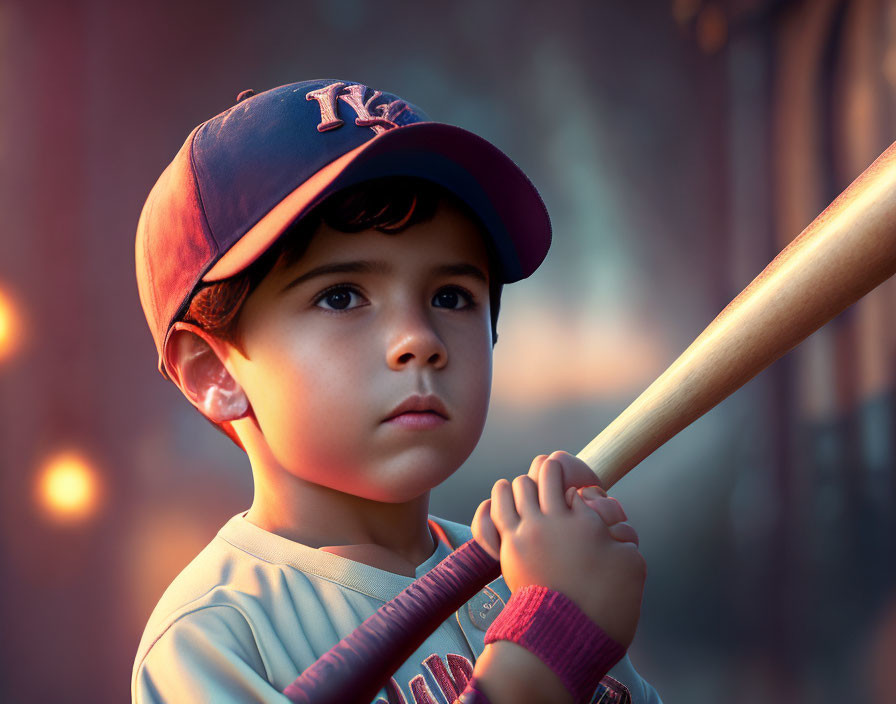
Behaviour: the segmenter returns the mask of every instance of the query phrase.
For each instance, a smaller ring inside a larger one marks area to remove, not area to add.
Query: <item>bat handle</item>
[[[369,704],[391,676],[440,624],[485,586],[500,575],[500,565],[472,538],[462,545],[431,570],[384,605],[301,674],[283,693],[293,702],[307,704]]]

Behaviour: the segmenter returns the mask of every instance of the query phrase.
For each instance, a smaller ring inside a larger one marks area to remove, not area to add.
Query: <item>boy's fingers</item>
[[[540,454],[533,459],[528,472],[528,476],[537,483],[540,473],[541,468],[548,456],[543,454]]]
[[[495,559],[499,559],[501,538],[490,514],[491,506],[491,498],[480,503],[476,511],[471,524],[471,531],[475,540],[484,549]]]
[[[562,468],[558,462],[548,459],[542,467],[538,481],[538,498],[542,510],[546,513],[555,513],[566,512],[569,507],[564,490]]]
[[[537,485],[529,476],[518,476],[513,481],[512,485],[513,493],[516,503],[516,508],[519,515],[524,516],[540,513]]]
[[[581,514],[585,513],[590,514],[594,513],[593,509],[588,505],[584,501],[577,492],[571,492],[571,498],[570,507],[574,513]]]
[[[634,543],[637,547],[639,544],[639,537],[635,529],[629,524],[624,522],[620,522],[608,527],[610,535],[619,542],[627,542]]]
[[[624,511],[621,505],[615,498],[603,496],[592,499],[586,499],[587,505],[600,515],[606,525],[610,526],[627,520],[627,516]]]
[[[609,527],[599,514],[595,517],[596,510],[593,507],[592,502],[585,502],[578,492],[574,492],[572,495],[571,509],[576,513],[588,516],[589,520],[593,521],[604,529]]]
[[[520,520],[515,505],[510,483],[507,479],[503,478],[497,481],[492,489],[490,515],[498,531],[502,533],[506,531],[515,529]]]
[[[588,465],[581,459],[562,450],[558,450],[551,453],[547,458],[556,461],[561,465],[564,483],[565,487],[572,486],[581,487],[593,485],[600,485],[600,479]]]
[[[602,487],[598,485],[591,485],[580,488],[579,491],[583,499],[587,502],[590,500],[594,500],[600,497],[607,497],[608,495]]]

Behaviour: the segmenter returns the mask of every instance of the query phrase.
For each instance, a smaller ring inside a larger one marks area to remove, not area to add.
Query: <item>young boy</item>
[[[417,107],[351,82],[325,80],[239,94],[236,105],[196,128],[151,191],[138,224],[136,248],[138,292],[159,353],[159,369],[218,428],[246,451],[256,488],[251,509],[232,518],[166,591],[150,618],[137,653],[132,680],[134,702],[286,702],[283,689],[365,619],[472,536],[501,563],[503,574],[428,638],[379,693],[382,702],[516,701],[660,701],[623,655],[637,623],[644,573],[636,537],[618,505],[595,488],[591,497],[574,489],[596,483],[588,467],[564,452],[535,458],[527,476],[498,481],[469,528],[428,514],[429,492],[459,468],[478,442],[486,417],[501,286],[529,276],[545,257],[550,241],[550,224],[539,194],[513,162],[488,142],[459,128],[430,121]],[[584,643],[561,643],[571,633],[581,634]]]

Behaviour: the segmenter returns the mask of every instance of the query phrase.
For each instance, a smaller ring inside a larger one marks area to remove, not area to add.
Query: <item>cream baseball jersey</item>
[[[150,617],[137,652],[132,679],[132,701],[136,704],[163,702],[289,702],[282,692],[299,674],[379,608],[412,583],[412,579],[300,544],[256,527],[239,514],[226,523],[210,543],[169,586]],[[437,629],[399,669],[375,700],[376,704],[452,704],[472,676],[474,662],[484,648],[485,631],[511,595],[501,577],[482,590]],[[597,703],[660,703],[654,689],[639,676],[626,656],[607,674],[591,700]],[[424,574],[472,536],[469,527],[430,515],[428,522],[437,546],[433,555],[416,569],[416,578]]]

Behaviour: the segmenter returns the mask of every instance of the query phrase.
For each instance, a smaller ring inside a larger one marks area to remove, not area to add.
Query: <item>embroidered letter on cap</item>
[[[374,91],[372,96],[365,101],[364,96],[369,88],[360,84],[354,84],[346,87],[343,82],[337,82],[306,94],[306,100],[317,100],[321,113],[321,123],[316,127],[320,133],[340,127],[344,122],[337,115],[337,97],[351,107],[356,114],[355,125],[362,127],[369,127],[377,134],[398,126],[394,120],[407,109],[407,104],[400,100],[373,106],[371,111],[372,104],[383,94],[379,91]]]
[[[338,127],[343,124],[343,120],[339,119],[336,114],[336,103],[335,98],[336,92],[342,88],[345,84],[341,82],[337,82],[306,94],[306,100],[317,100],[321,113],[321,122],[317,127],[318,132],[324,132]]]
[[[379,91],[375,90],[373,94],[368,100],[364,101],[364,95],[367,90],[366,86],[356,84],[346,87],[345,91],[339,95],[339,99],[351,106],[357,115],[355,125],[369,127],[378,134],[398,126],[393,120],[408,107],[403,101],[398,100],[385,104],[377,105],[372,109],[380,115],[373,115],[370,111],[370,105],[383,94]]]

